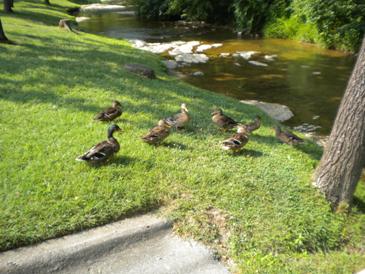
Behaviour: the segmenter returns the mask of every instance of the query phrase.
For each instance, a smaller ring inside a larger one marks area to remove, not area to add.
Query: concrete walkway
[[[116,273],[171,274],[175,273],[214,274],[228,274],[229,272],[223,265],[213,259],[212,253],[204,246],[197,242],[184,240],[173,234],[170,222],[148,214],[128,219],[101,227],[83,232],[44,242],[38,245],[9,251],[0,254],[0,273],[38,273]]]

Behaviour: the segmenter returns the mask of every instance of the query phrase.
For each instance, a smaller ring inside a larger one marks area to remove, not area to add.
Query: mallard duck
[[[236,127],[238,123],[234,120],[223,113],[222,109],[218,108],[219,109],[216,109],[211,113],[212,117],[212,121],[217,125],[224,130],[232,129],[232,128]]]
[[[115,100],[112,102],[112,106],[97,114],[94,118],[94,120],[103,121],[109,122],[120,116],[121,116],[122,112],[121,102]]]
[[[107,134],[108,140],[103,141],[94,146],[85,153],[82,155],[76,158],[77,161],[83,161],[95,164],[98,163],[104,162],[110,158],[116,153],[120,150],[120,146],[117,140],[113,137],[114,132],[121,131],[121,130],[118,125],[114,124],[108,128]]]
[[[149,133],[142,137],[142,140],[147,143],[150,144],[156,145],[160,143],[170,134],[170,130],[173,125],[171,122],[164,119],[163,119],[159,121],[157,126],[153,127],[149,132]]]
[[[243,148],[247,143],[249,139],[249,133],[244,125],[239,125],[237,128],[237,133],[235,134],[231,137],[227,139],[222,142],[222,149],[225,150],[229,150],[235,152],[237,152]]]
[[[280,127],[278,126],[275,127],[276,138],[282,142],[286,144],[293,145],[295,145],[303,142],[304,140],[292,133],[288,131],[282,131]]]
[[[245,126],[248,132],[251,133],[256,130],[260,128],[261,124],[261,117],[257,115],[253,121],[247,124],[245,124]]]
[[[166,119],[170,124],[174,124],[174,125],[177,129],[181,129],[189,122],[190,118],[188,112],[188,110],[185,103],[184,103],[182,104],[181,105],[181,112],[178,113],[171,117],[166,118]]]

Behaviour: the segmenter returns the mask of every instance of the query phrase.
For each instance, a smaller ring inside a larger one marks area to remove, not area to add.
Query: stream
[[[228,28],[209,26],[202,24],[190,24],[182,22],[153,22],[140,20],[134,16],[132,11],[128,10],[124,11],[86,15],[90,18],[79,23],[80,29],[84,31],[120,39],[126,39],[131,40],[135,43],[159,43],[163,45],[176,41],[196,41],[200,44],[193,46],[196,52],[198,45],[208,45],[217,44],[214,48],[206,49],[199,53],[208,56],[208,61],[197,63],[181,63],[177,69],[183,76],[183,80],[193,85],[242,100],[256,100],[287,105],[293,112],[295,116],[287,121],[286,125],[293,127],[306,123],[316,126],[316,133],[323,135],[329,134],[338,107],[347,83],[356,60],[355,56],[338,51],[322,49],[315,45],[286,40],[272,39],[254,39],[240,38]],[[170,49],[160,53],[164,58],[173,60],[177,56],[169,53]]]

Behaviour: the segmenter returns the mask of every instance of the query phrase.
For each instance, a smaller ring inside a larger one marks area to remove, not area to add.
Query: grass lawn
[[[350,273],[365,267],[365,187],[361,182],[357,190],[353,213],[349,215],[331,213],[329,205],[311,186],[311,175],[321,155],[321,150],[311,142],[296,148],[277,143],[271,128],[275,122],[253,107],[244,105],[232,99],[193,87],[167,75],[158,56],[132,49],[127,42],[83,33],[76,35],[56,27],[59,19],[68,17],[64,12],[67,7],[76,5],[65,0],[52,0],[52,7],[44,6],[40,0],[28,0],[15,2],[15,15],[0,14],[7,36],[19,45],[0,45],[0,196],[0,251],[38,242],[42,240],[110,222],[134,214],[160,208],[161,213],[173,219],[177,233],[201,240],[215,248],[224,259],[232,259],[237,265],[237,271],[244,273]],[[126,110],[118,124],[125,131],[117,137],[121,144],[121,151],[110,164],[96,168],[74,161],[76,157],[97,142],[106,138],[107,125],[93,121],[94,114],[110,104],[113,99],[120,100]],[[263,126],[253,136],[241,155],[233,156],[222,151],[218,143],[228,135],[217,130],[210,120],[210,112],[213,106],[220,106],[231,116],[246,122],[258,114],[264,117]],[[141,142],[140,137],[161,118],[176,112],[182,102],[186,102],[193,120],[186,130],[173,133],[161,147],[154,147]],[[146,64],[156,70],[158,80],[144,79],[126,72],[122,66],[130,62]]]

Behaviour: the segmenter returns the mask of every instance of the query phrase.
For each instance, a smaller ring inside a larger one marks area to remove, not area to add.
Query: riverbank
[[[128,42],[84,33],[76,35],[57,27],[60,18],[73,18],[65,14],[66,8],[76,5],[67,1],[53,0],[50,8],[37,0],[15,2],[15,15],[0,14],[7,36],[18,45],[0,45],[0,107],[7,117],[1,119],[1,163],[0,248],[4,250],[85,229],[156,208],[174,221],[175,230],[182,235],[193,237],[217,249],[224,260],[233,259],[244,274],[257,271],[278,272],[348,273],[364,268],[363,231],[365,191],[362,183],[357,191],[354,212],[349,216],[331,213],[328,204],[311,186],[310,177],[322,151],[310,141],[297,149],[280,144],[275,139],[271,127],[276,123],[256,108],[242,104],[236,100],[193,87],[167,75],[160,58],[155,55],[132,48]],[[98,169],[74,162],[75,157],[106,136],[106,125],[92,121],[93,115],[114,99],[120,99],[125,111],[118,125],[125,131],[117,137],[121,144],[121,151],[111,163]],[[219,131],[210,122],[210,112],[213,106],[220,106],[231,116],[242,121],[250,121],[257,113],[263,116],[263,126],[250,140],[242,155],[234,156],[222,152],[219,143],[229,135]],[[176,112],[183,101],[187,104],[193,120],[186,130],[173,133],[162,146],[154,148],[141,142],[140,137],[161,118]],[[128,63],[142,63],[154,69],[159,79],[153,80],[141,78],[127,72],[123,66]]]

